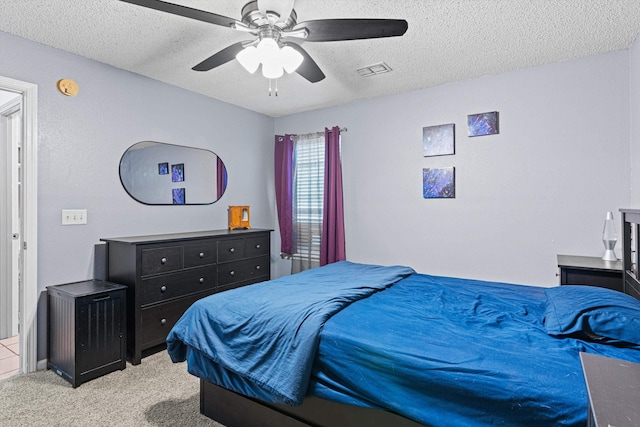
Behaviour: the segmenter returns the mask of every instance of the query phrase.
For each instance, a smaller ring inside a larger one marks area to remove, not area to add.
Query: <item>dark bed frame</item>
[[[201,380],[200,391],[200,409],[202,414],[229,427],[290,427],[313,426],[350,427],[385,427],[389,426],[400,427],[417,427],[422,425],[396,414],[381,410],[359,407],[337,403],[310,396],[306,398],[300,407],[293,407],[271,404],[247,397]],[[640,275],[638,259],[640,252],[640,209],[620,209],[622,220],[623,262],[624,292],[640,300]]]
[[[295,407],[268,403],[250,398],[200,379],[200,410],[202,414],[228,427],[291,427],[314,426],[349,427],[418,427],[422,425],[396,414],[382,410],[353,406],[329,401],[308,395],[301,406]]]

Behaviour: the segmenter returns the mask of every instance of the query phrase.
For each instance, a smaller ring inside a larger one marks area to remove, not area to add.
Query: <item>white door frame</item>
[[[22,125],[23,147],[22,151],[23,219],[23,254],[22,285],[20,289],[19,314],[20,334],[20,372],[25,373],[37,371],[37,305],[38,301],[37,260],[37,116],[37,85],[0,76],[0,88],[22,94],[22,107],[23,121]]]
[[[0,140],[5,140],[5,146],[0,148],[7,166],[0,177],[0,195],[3,218],[0,218],[0,228],[1,232],[0,243],[3,247],[0,251],[0,278],[3,284],[0,288],[0,339],[18,335],[19,290],[22,238],[19,201],[20,200],[18,188],[19,182],[19,155],[22,142],[22,96],[12,92],[2,91],[3,94],[8,94],[15,97],[0,106],[0,130],[3,134]]]

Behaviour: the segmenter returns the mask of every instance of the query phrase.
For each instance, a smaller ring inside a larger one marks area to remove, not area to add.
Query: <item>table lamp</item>
[[[606,215],[603,231],[602,238],[605,248],[605,252],[601,259],[607,261],[616,261],[617,259],[614,250],[618,237],[616,231],[615,224],[612,212],[608,211]]]

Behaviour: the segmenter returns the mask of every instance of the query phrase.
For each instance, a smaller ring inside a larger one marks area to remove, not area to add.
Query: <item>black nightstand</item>
[[[126,366],[126,286],[97,280],[84,281],[47,287],[48,295],[48,367],[63,378],[71,383],[74,388],[88,381],[116,370],[123,370]]]
[[[625,361],[586,353],[580,353],[581,361],[589,398],[588,427],[628,427],[640,425],[640,408],[638,404],[640,400],[640,390],[638,386],[640,382],[640,364]]]
[[[598,257],[575,256],[563,255],[557,255],[557,261],[560,272],[560,285],[583,285],[603,287],[623,292],[622,261],[605,261]]]

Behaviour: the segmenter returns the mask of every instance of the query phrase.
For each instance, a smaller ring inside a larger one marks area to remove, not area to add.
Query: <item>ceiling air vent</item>
[[[392,70],[384,61],[379,63],[363,67],[357,70],[358,74],[363,77],[367,77],[392,71]]]

